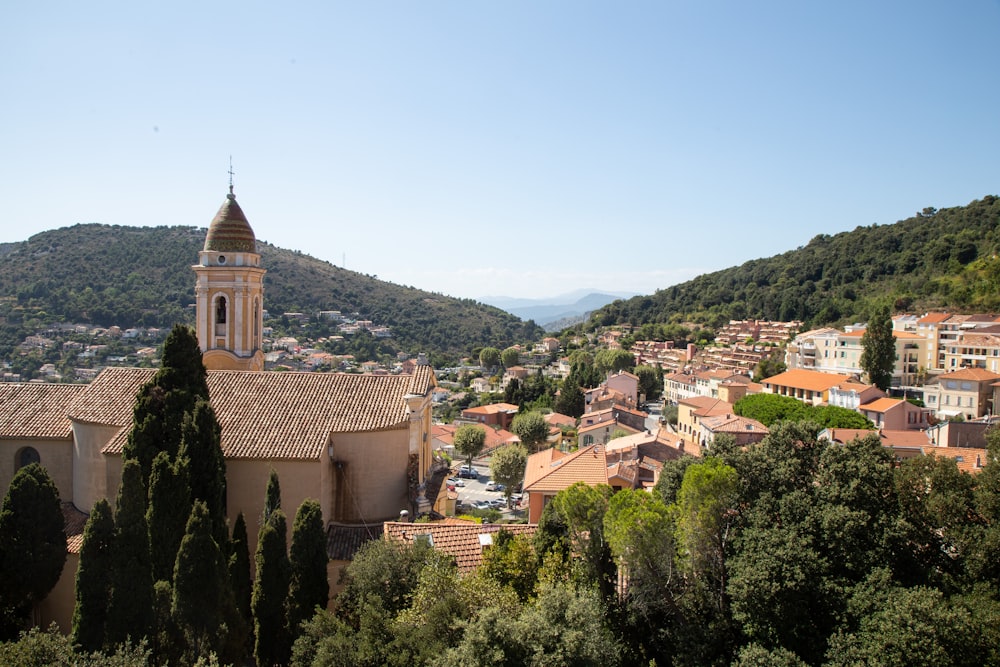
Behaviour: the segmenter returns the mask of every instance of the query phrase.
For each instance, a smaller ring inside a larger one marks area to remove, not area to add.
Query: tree
[[[329,598],[329,585],[327,577],[327,565],[329,560],[327,550],[327,542],[320,505],[316,500],[306,499],[298,508],[293,525],[292,539],[289,558],[290,570],[290,578],[288,608],[288,627],[293,641],[300,635],[302,623],[312,617],[318,608],[325,609]]]
[[[485,371],[491,372],[498,368],[502,362],[502,356],[500,350],[494,347],[484,347],[480,352],[479,356],[480,364]]]
[[[3,636],[9,639],[16,635],[17,625],[27,617],[33,606],[45,598],[59,580],[66,558],[66,545],[65,524],[56,487],[46,470],[39,464],[33,463],[19,469],[15,474],[0,507],[0,612],[3,616]]]
[[[288,596],[290,576],[286,542],[286,519],[281,509],[274,509],[260,530],[255,558],[256,574],[252,598],[255,644],[254,655],[258,665],[286,664],[290,655],[290,644],[287,624],[286,603]]]
[[[116,501],[113,570],[105,637],[105,643],[108,648],[122,643],[130,638],[134,641],[139,641],[150,636],[154,614],[152,568],[147,524],[145,516],[145,501],[146,495],[140,465],[136,460],[127,459],[123,462],[121,483]]]
[[[483,449],[485,444],[486,434],[484,427],[472,424],[463,424],[456,429],[453,441],[456,451],[467,458],[469,467],[471,468],[473,458],[479,455]]]
[[[594,364],[599,373],[604,375],[632,369],[635,365],[635,359],[634,355],[626,350],[620,349],[601,349],[596,354],[594,358]]]
[[[265,504],[263,518],[263,522],[266,523],[273,512],[281,508],[281,502],[280,483],[278,475],[276,471],[271,469],[265,495]]]
[[[95,503],[84,529],[76,577],[75,594],[76,601],[73,616],[71,637],[73,644],[88,652],[98,651],[103,647],[108,604],[110,591],[113,553],[114,521],[109,503],[103,498]]]
[[[585,407],[585,397],[576,377],[571,374],[563,382],[558,396],[556,400],[555,410],[560,413],[571,417],[578,418],[584,413]]]
[[[490,459],[490,469],[491,479],[504,484],[504,493],[509,505],[510,496],[514,488],[522,483],[525,471],[527,453],[524,447],[518,444],[508,444],[495,451]]]
[[[664,386],[664,377],[663,372],[659,367],[648,365],[641,365],[634,368],[634,373],[639,379],[638,393],[646,398],[644,400],[655,400],[659,398],[662,393]]]
[[[234,523],[232,538],[229,542],[229,551],[228,570],[235,606],[247,628],[253,628],[253,619],[251,606],[252,592],[252,583],[250,571],[250,566],[248,536],[244,515],[240,511]]]
[[[538,452],[547,440],[549,433],[549,426],[540,412],[533,411],[517,415],[512,422],[511,430],[519,439],[528,452]]]
[[[518,349],[514,347],[508,347],[501,352],[501,360],[504,367],[508,369],[512,367],[517,366],[520,361],[520,353]]]
[[[173,464],[168,453],[162,450],[155,457],[152,466],[148,506],[146,514],[152,559],[152,569],[154,581],[172,581],[177,551],[184,536],[190,513],[191,503],[187,457],[179,457]]]
[[[213,536],[213,527],[207,506],[202,500],[194,501],[184,536],[177,554],[174,575],[173,597],[171,610],[174,621],[185,638],[184,656],[186,664],[193,664],[200,656],[220,652],[227,632],[225,621],[225,610],[228,605],[228,576],[225,559]]]
[[[213,533],[217,543],[223,547],[228,537],[226,522],[226,466],[221,446],[221,428],[217,420],[214,410],[206,398],[200,397],[196,401],[192,410],[185,415],[182,427],[182,439],[180,454],[189,458],[191,499],[205,501],[213,526]]]
[[[889,390],[897,357],[890,314],[888,306],[879,306],[873,310],[861,339],[863,349],[859,364],[866,373],[871,383],[884,391]]]

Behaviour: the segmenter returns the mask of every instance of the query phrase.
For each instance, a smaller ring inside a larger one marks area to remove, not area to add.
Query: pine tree
[[[114,521],[110,505],[103,497],[96,502],[87,521],[84,531],[76,577],[75,594],[76,602],[73,615],[71,640],[87,652],[99,651],[103,646],[111,582],[112,563],[114,544]]]
[[[212,524],[206,504],[200,500],[194,502],[183,539],[177,554],[174,575],[172,617],[185,638],[185,656],[187,664],[192,664],[201,656],[220,651],[226,632],[224,610],[227,596],[228,576],[225,559],[212,534]]]
[[[1,632],[5,638],[12,639],[16,636],[18,625],[30,612],[33,606],[45,598],[59,580],[66,558],[65,524],[56,487],[46,470],[35,462],[19,469],[11,482],[0,509],[0,613],[4,614]]]
[[[184,536],[192,502],[190,489],[187,457],[181,456],[172,464],[168,454],[161,451],[153,461],[146,518],[148,526],[152,561],[153,581],[172,581],[177,551]]]
[[[112,582],[105,636],[106,647],[112,647],[125,642],[130,636],[134,642],[150,636],[153,622],[153,582],[147,523],[145,517],[145,503],[146,495],[138,462],[125,459],[122,470],[122,479],[116,503]]]
[[[290,643],[287,625],[286,604],[289,588],[289,566],[286,541],[287,527],[284,513],[279,509],[274,509],[260,530],[255,558],[256,576],[253,589],[252,606],[254,621],[255,647],[254,655],[260,667],[278,664],[286,664],[290,655]]]
[[[326,539],[321,508],[318,502],[308,498],[299,507],[293,525],[292,539],[289,558],[291,573],[289,592],[288,625],[292,643],[301,632],[301,624],[313,616],[317,607],[325,609],[328,601],[329,589],[327,574],[328,557]]]
[[[192,499],[205,501],[213,526],[213,536],[222,547],[228,539],[226,521],[226,467],[221,445],[221,429],[211,405],[205,398],[198,398],[192,411],[186,415],[182,430],[182,440],[181,451],[190,459],[190,483]]]

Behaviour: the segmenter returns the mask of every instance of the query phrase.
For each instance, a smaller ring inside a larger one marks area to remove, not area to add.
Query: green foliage
[[[248,630],[253,627],[253,621],[251,604],[252,594],[252,581],[250,571],[249,546],[246,521],[241,511],[235,520],[231,539],[229,543],[229,556],[227,565],[230,583],[235,607],[241,618],[243,624]]]
[[[522,483],[524,476],[527,457],[527,450],[521,444],[508,444],[496,450],[492,455],[490,461],[490,469],[491,479],[504,485],[505,498],[509,499],[514,488]]]
[[[271,468],[265,494],[265,503],[263,513],[262,522],[266,524],[274,512],[281,508],[281,496],[279,476],[275,470]]]
[[[664,375],[662,370],[658,366],[644,365],[635,366],[633,373],[639,378],[638,390],[640,395],[645,396],[645,400],[657,400],[661,395],[664,388]]]
[[[563,382],[554,406],[556,412],[572,417],[577,419],[584,414],[585,408],[585,398],[577,377],[571,373]]]
[[[479,356],[480,364],[486,372],[492,372],[500,366],[502,362],[502,355],[500,350],[494,347],[484,347],[480,352]]]
[[[866,372],[869,382],[883,391],[888,391],[897,358],[889,308],[885,306],[874,308],[861,339],[861,344],[863,349],[859,364],[862,369]]]
[[[177,554],[174,576],[173,597],[171,610],[173,619],[185,639],[183,664],[193,664],[200,656],[222,650],[227,630],[225,608],[232,603],[228,586],[228,574],[224,556],[213,536],[213,528],[208,509],[203,501],[194,501],[184,536]]]
[[[190,491],[192,500],[200,500],[206,504],[212,522],[214,539],[223,547],[228,536],[226,522],[226,466],[221,447],[221,427],[218,422],[213,408],[206,398],[199,397],[192,410],[185,414],[182,429],[182,440],[179,455],[188,459],[190,468]]]
[[[272,511],[260,529],[255,560],[256,577],[253,588],[252,603],[255,642],[254,655],[258,665],[286,664],[288,660],[291,644],[287,624],[286,601],[288,597],[290,574],[286,538],[287,527],[284,512],[279,508]]]
[[[635,358],[628,350],[603,348],[594,355],[594,367],[602,376],[620,371],[628,371],[635,367]]]
[[[66,537],[58,493],[54,483],[45,468],[35,462],[19,469],[14,475],[0,508],[0,612],[3,622],[1,629],[4,638],[13,638],[16,634],[19,623],[28,617],[34,605],[44,599],[59,580],[66,558]]]
[[[812,406],[792,397],[773,394],[751,394],[737,401],[733,408],[736,414],[757,420],[769,427],[780,421],[810,421],[824,428],[874,429],[872,422],[856,411],[836,406]]]
[[[463,424],[456,429],[453,440],[456,451],[467,458],[468,465],[472,466],[472,459],[479,455],[482,451],[484,447],[486,438],[486,432],[484,427],[473,424]]]
[[[506,347],[501,353],[501,362],[505,368],[510,368],[518,365],[520,360],[520,353],[518,349],[514,347]]]
[[[108,654],[83,649],[76,651],[72,639],[61,633],[57,625],[53,624],[45,631],[35,627],[21,634],[17,640],[0,644],[0,664],[22,667],[147,667],[151,662],[151,654],[144,641],[134,645],[128,642],[117,647]]]
[[[173,464],[168,453],[162,450],[154,457],[150,479],[149,501],[146,515],[152,558],[153,581],[172,581],[177,552],[185,533],[192,503],[189,479],[188,457],[181,456]]]
[[[145,502],[146,494],[139,462],[125,458],[122,469],[122,479],[116,502],[112,581],[105,635],[105,646],[110,647],[123,643],[127,640],[140,641],[149,637],[153,627],[153,581],[148,529],[145,516]]]
[[[783,348],[778,347],[772,350],[770,354],[762,358],[755,366],[752,378],[753,382],[757,383],[786,371],[787,367],[784,361],[784,357]]]
[[[528,452],[536,452],[543,448],[549,433],[549,426],[540,412],[532,411],[516,415],[511,425],[511,432],[518,436],[522,444]]]
[[[327,577],[327,567],[328,561],[326,532],[324,527],[322,513],[319,503],[314,500],[306,499],[298,508],[293,525],[292,539],[289,556],[290,576],[288,607],[288,626],[293,642],[301,632],[301,624],[315,613],[316,609],[325,609],[329,598],[329,585]]]
[[[75,584],[75,606],[73,615],[71,639],[73,644],[88,652],[101,650],[103,646],[111,582],[114,542],[114,521],[109,503],[103,498],[95,503],[84,529]]]

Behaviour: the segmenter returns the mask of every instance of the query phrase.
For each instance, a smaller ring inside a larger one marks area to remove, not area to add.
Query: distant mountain
[[[38,234],[23,242],[0,244],[0,355],[5,355],[33,329],[55,322],[87,323],[103,326],[170,326],[175,322],[193,322],[195,273],[190,269],[203,245],[206,231],[192,227],[136,227],[81,224]],[[469,354],[484,346],[503,347],[539,339],[544,331],[498,308],[468,299],[458,299],[385,282],[294,251],[258,242],[265,275],[265,306],[273,317],[289,311],[310,314],[332,309],[391,327],[392,337],[378,342],[392,350],[438,356],[438,363]]]
[[[545,299],[530,299],[498,296],[492,297],[482,297],[480,301],[495,306],[515,315],[523,320],[531,320],[551,331],[547,325],[559,321],[582,321],[588,313],[618,299],[632,297],[635,293],[607,293],[584,289]]]
[[[915,216],[889,225],[860,226],[852,231],[834,235],[818,234],[806,246],[771,257],[749,261],[739,266],[704,275],[647,296],[640,296],[606,305],[592,314],[587,327],[627,323],[637,326],[688,322],[717,326],[731,319],[802,320],[808,327],[864,320],[874,302],[888,302],[894,311],[921,312],[936,309],[987,313],[1000,312],[1000,198],[990,195],[962,207],[943,209],[925,208]]]

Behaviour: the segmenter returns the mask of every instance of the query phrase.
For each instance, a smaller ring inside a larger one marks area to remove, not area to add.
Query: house
[[[575,453],[565,453],[553,448],[546,449],[529,456],[527,461],[522,491],[527,495],[528,515],[528,524],[538,523],[545,506],[556,494],[578,482],[582,482],[591,486],[608,484],[608,466],[603,445],[593,445],[579,448]]]
[[[431,511],[448,468],[431,452],[431,394],[436,384],[433,370],[424,364],[409,375],[361,375],[263,372],[262,323],[263,270],[252,230],[231,192],[211,223],[196,271],[196,330],[207,373],[208,394],[221,428],[221,445],[227,472],[227,508],[231,520],[241,511],[251,522],[263,512],[265,489],[271,469],[280,475],[283,505],[292,513],[307,497],[320,501],[330,544],[339,549],[350,541],[339,533],[367,536],[406,507],[415,515]],[[67,517],[69,560],[58,585],[38,609],[42,626],[53,621],[68,632],[74,604],[74,585],[82,525],[81,516],[103,497],[114,502],[121,479],[122,453],[132,427],[132,411],[137,393],[154,375],[154,369],[108,367],[87,386],[16,384],[0,386],[0,482],[6,490],[16,469],[33,461],[42,464],[54,479]],[[331,553],[330,581],[338,581],[336,551]],[[256,533],[251,530],[250,553],[256,548]]]
[[[492,391],[492,386],[489,378],[479,377],[473,379],[470,383],[471,390],[478,393],[486,393]]]
[[[845,408],[851,410],[857,410],[862,404],[871,402],[886,396],[885,392],[874,386],[852,381],[847,381],[830,388],[828,395],[828,405]]]
[[[610,441],[616,432],[621,431],[628,433],[635,433],[641,430],[621,423],[616,419],[612,417],[610,419],[596,422],[587,425],[581,424],[577,431],[577,436],[578,442],[581,447],[585,447],[596,444],[604,444]]]
[[[928,381],[924,386],[924,403],[940,419],[961,416],[967,419],[973,419],[993,413],[996,386],[1000,378],[1000,374],[980,368],[968,368],[942,374]]]
[[[707,416],[699,420],[700,432],[698,439],[703,447],[710,447],[716,436],[724,434],[734,437],[736,445],[743,446],[759,442],[770,432],[760,421],[738,415],[729,413]]]
[[[853,380],[852,376],[832,373],[826,373],[802,369],[793,369],[765,379],[760,382],[764,388],[764,393],[771,393],[795,398],[808,404],[816,405],[829,403],[829,393],[831,389],[845,382]]]
[[[680,372],[666,374],[664,380],[664,398],[667,403],[672,404],[677,404],[681,400],[694,397],[698,395],[695,375],[692,373]]]
[[[922,430],[927,428],[929,423],[928,419],[930,412],[904,400],[886,397],[882,397],[858,407],[857,411],[870,420],[878,429],[901,430]]]
[[[533,537],[537,529],[537,523],[521,524],[484,524],[454,518],[423,523],[388,521],[383,524],[383,534],[385,539],[407,544],[414,544],[422,541],[436,550],[454,557],[459,574],[470,574],[482,564],[484,553],[492,547],[497,533],[505,531],[515,536]]]
[[[949,420],[945,420],[928,427],[926,431],[927,438],[932,445],[943,447],[963,447],[986,448],[987,442],[985,435],[988,430],[997,426],[1000,418],[993,416],[980,419],[959,422]]]
[[[487,405],[464,409],[461,414],[461,420],[465,422],[477,423],[489,426],[493,426],[504,429],[509,428],[519,409],[517,405],[506,403],[495,403]]]
[[[724,401],[701,396],[697,396],[679,401],[678,406],[677,431],[682,436],[693,441],[700,442],[701,431],[700,420],[711,416],[733,414],[733,405]]]
[[[638,405],[640,397],[638,392],[639,380],[638,376],[626,371],[620,371],[614,374],[609,374],[604,383],[608,389],[618,392],[624,396],[625,405],[634,406]]]

